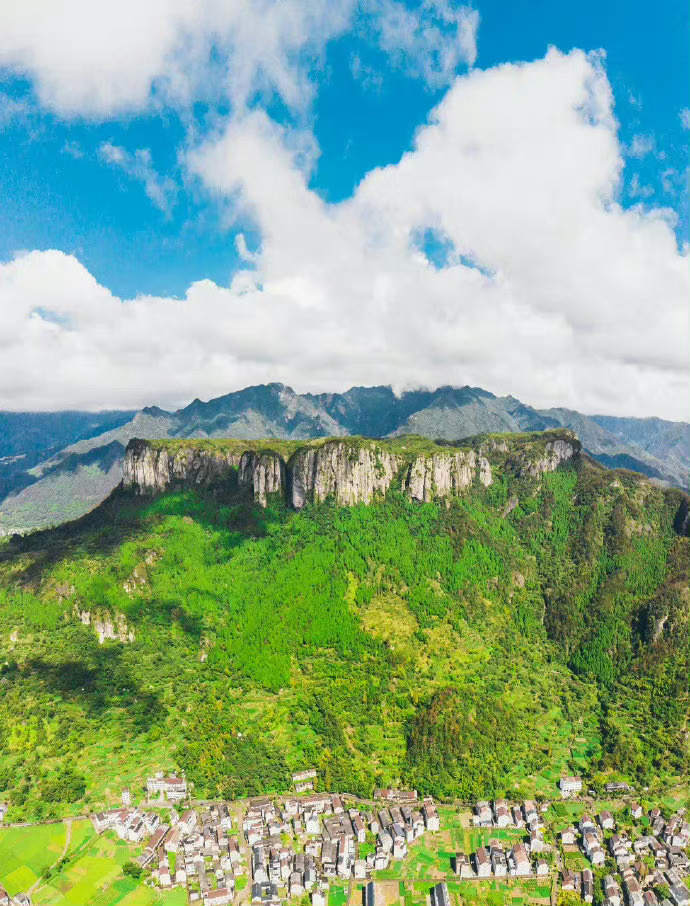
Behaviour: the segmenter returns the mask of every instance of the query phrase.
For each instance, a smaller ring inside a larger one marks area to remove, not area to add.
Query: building
[[[609,811],[602,811],[598,816],[598,820],[600,825],[603,830],[613,830],[615,827],[615,821],[612,815]]]
[[[363,906],[377,906],[376,888],[374,882],[371,881],[365,885],[363,891]]]
[[[561,777],[559,784],[562,797],[566,797],[579,794],[582,790],[582,780],[578,777],[571,776],[569,777]]]
[[[438,813],[433,803],[429,802],[425,802],[422,808],[422,812],[427,830],[432,831],[438,831],[440,828],[440,822]]]
[[[474,873],[471,868],[467,855],[462,852],[457,852],[452,860],[452,867],[455,874],[461,878],[466,878],[473,877]]]
[[[618,883],[612,875],[607,875],[603,883],[604,894],[610,906],[620,906],[621,900],[621,892]]]
[[[446,882],[441,882],[431,888],[431,906],[451,906],[449,894]]]
[[[405,802],[417,801],[418,795],[416,790],[400,790],[392,788],[378,788],[374,790],[374,798],[392,801]]]
[[[496,827],[508,827],[514,823],[507,803],[503,800],[494,801],[494,816]]]
[[[690,902],[690,895],[686,886],[682,884],[675,884],[670,887],[669,897],[674,906],[687,906]]]
[[[316,770],[312,769],[308,769],[303,771],[294,773],[292,776],[293,785],[297,793],[308,791],[306,790],[313,790],[317,776]]]
[[[170,801],[179,801],[185,798],[187,791],[187,784],[184,778],[173,775],[164,775],[163,772],[158,772],[155,777],[147,779],[147,792],[151,795],[158,793],[166,796]]]
[[[524,845],[523,843],[518,843],[513,847],[512,854],[515,870],[515,874],[519,876],[527,876],[532,874],[531,864]]]
[[[490,877],[491,873],[491,864],[489,852],[484,846],[477,849],[474,855],[475,867],[477,877],[482,878]]]
[[[474,823],[480,826],[492,826],[493,821],[491,808],[488,802],[484,801],[478,801],[475,807],[475,818]]]
[[[629,906],[643,906],[643,895],[641,886],[638,880],[633,876],[624,881],[624,886],[626,901]],[[680,904],[676,904],[676,906],[680,906]]]
[[[582,897],[585,902],[589,903],[593,903],[594,886],[593,872],[589,869],[584,869],[581,876],[582,892]]]
[[[561,832],[561,844],[564,846],[571,846],[576,844],[576,832],[574,827],[571,826],[565,830]]]

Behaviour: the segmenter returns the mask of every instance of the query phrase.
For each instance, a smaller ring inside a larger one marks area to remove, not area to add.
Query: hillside
[[[690,465],[690,425],[653,419],[619,419],[602,416],[587,416],[568,409],[537,410],[510,396],[498,397],[480,388],[442,387],[432,391],[418,390],[396,395],[390,387],[355,387],[342,394],[299,394],[279,383],[246,388],[206,402],[198,400],[173,413],[152,406],[136,414],[113,413],[114,424],[80,435],[74,418],[65,422],[75,427],[72,438],[63,432],[51,448],[25,462],[16,452],[2,484],[2,464],[0,460],[0,534],[52,525],[81,516],[106,497],[119,482],[126,444],[133,438],[217,438],[302,440],[331,436],[360,435],[382,437],[412,434],[455,441],[485,432],[518,432],[562,428],[576,431],[586,451],[608,467],[628,467],[663,483],[687,488]],[[13,451],[20,448],[25,439],[20,420],[9,418],[7,428]]]
[[[321,786],[369,793],[375,785],[409,784],[442,798],[537,793],[552,796],[558,774],[578,770],[594,785],[614,776],[656,787],[689,772],[688,679],[690,665],[688,496],[659,488],[633,472],[609,472],[592,461],[567,432],[480,437],[445,447],[415,436],[377,442],[353,438],[309,442],[170,441],[130,444],[129,489],[119,489],[92,514],[72,524],[0,545],[0,798],[10,800],[14,819],[95,808],[116,798],[123,783],[138,787],[157,766],[184,769],[197,794],[239,795],[287,788],[290,770],[316,766]],[[294,481],[305,461],[313,465],[295,509]],[[147,475],[170,477],[163,494],[148,482]],[[269,473],[286,482],[271,491],[260,477]]]

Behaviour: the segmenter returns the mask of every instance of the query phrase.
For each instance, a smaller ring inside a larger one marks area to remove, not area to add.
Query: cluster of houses
[[[188,796],[185,778],[160,774],[148,779],[149,810],[132,807],[128,790],[123,791],[122,807],[92,816],[94,827],[99,833],[109,828],[129,842],[145,844],[138,864],[151,869],[160,886],[186,885],[191,903],[222,904],[233,902],[238,878],[251,875],[250,902],[259,906],[275,906],[284,899],[311,895],[312,906],[326,906],[331,881],[363,881],[365,906],[377,906],[371,871],[387,870],[392,860],[405,859],[410,844],[426,832],[440,830],[439,814],[431,799],[419,800],[416,790],[376,789],[374,803],[314,791],[316,772],[302,771],[292,777],[296,795],[278,798],[262,797],[249,800],[237,835],[231,832],[232,820],[228,804],[213,804],[201,811],[190,809],[179,814],[175,807]],[[610,870],[603,883],[606,906],[690,906],[690,899],[684,879],[689,872],[690,826],[682,810],[666,821],[658,808],[645,813],[634,801],[629,808],[634,821],[645,820],[629,838],[617,825],[613,815],[604,809],[595,818],[583,813],[578,823],[559,833],[563,852],[582,850],[592,867],[561,873],[561,889],[575,893],[587,904],[595,899],[595,869]],[[534,878],[550,876],[550,845],[544,841],[544,815],[550,804],[527,800],[520,803],[477,801],[472,819],[474,827],[524,830],[522,840],[492,839],[472,853],[457,852],[452,861],[453,872],[461,879]],[[563,797],[578,796],[583,786],[578,777],[563,777],[559,785]],[[431,906],[450,906],[447,886],[442,881],[431,890]],[[150,806],[158,802],[168,806],[166,824]],[[0,906],[11,903],[0,891]]]
[[[179,814],[174,807],[169,810],[169,823],[162,823],[158,814],[125,807],[92,816],[92,823],[98,833],[111,828],[123,839],[133,842],[141,842],[146,837],[145,849],[135,862],[144,868],[151,868],[153,876],[163,888],[179,885],[191,885],[199,889],[190,890],[190,902],[202,900],[204,904],[225,904],[233,901],[235,886],[235,875],[244,873],[240,849],[236,837],[228,835],[232,822],[227,804],[220,804],[203,811],[200,818],[196,810],[189,809]]]
[[[688,906],[690,902],[689,890],[683,880],[690,870],[687,848],[690,844],[690,826],[682,812],[665,821],[659,809],[655,808],[648,812],[648,823],[642,835],[632,840],[617,828],[613,816],[607,811],[602,811],[595,822],[589,815],[583,814],[579,822],[579,833],[573,826],[560,833],[564,851],[579,844],[595,868],[600,868],[610,861],[615,862],[620,881],[611,873],[604,879],[604,890],[607,906]],[[591,868],[580,872],[563,871],[562,876],[562,889],[577,892],[585,902],[592,903],[594,896],[594,881]],[[643,817],[644,811],[637,802],[630,805],[631,815],[636,821]],[[667,888],[669,894],[660,901],[655,890]]]
[[[517,842],[506,849],[502,840],[491,839],[487,846],[479,847],[473,854],[456,853],[453,862],[453,869],[456,875],[464,879],[480,879],[511,876],[520,877],[547,876],[551,871],[544,855],[552,848],[544,841],[541,809],[532,801],[528,800],[520,804],[511,804],[504,800],[497,800],[492,803],[481,801],[475,805],[473,819],[474,826],[489,828],[517,828],[525,830],[525,840]]]
[[[251,800],[243,821],[243,832],[251,853],[252,903],[271,904],[284,897],[299,897],[309,893],[314,906],[325,906],[327,889],[334,878],[366,880],[370,871],[388,868],[391,859],[402,859],[407,855],[408,845],[427,831],[437,831],[440,826],[438,813],[432,801],[427,799],[419,805],[415,791],[376,790],[376,795],[386,803],[381,809],[362,809],[356,806],[347,807],[340,796],[326,793],[314,793],[301,797],[289,797],[277,803],[268,797]],[[359,848],[369,840],[374,841],[365,856]]]
[[[348,806],[339,795],[314,792],[315,772],[307,771],[294,775],[293,782],[297,795],[278,800],[268,797],[250,799],[241,824],[242,839],[231,832],[232,820],[227,803],[213,804],[201,812],[191,808],[179,815],[175,805],[187,796],[185,779],[161,774],[147,780],[147,793],[169,807],[165,824],[156,811],[133,808],[128,789],[122,792],[122,807],[93,815],[91,820],[97,833],[112,829],[121,839],[145,845],[136,862],[142,867],[149,868],[160,886],[186,885],[191,903],[219,906],[233,901],[237,878],[251,872],[251,903],[276,904],[282,899],[310,894],[314,906],[326,906],[327,890],[333,878],[366,880],[370,872],[387,868],[392,860],[405,858],[409,844],[429,830],[440,830],[437,808],[429,798],[419,803],[416,791],[376,790],[379,805]]]

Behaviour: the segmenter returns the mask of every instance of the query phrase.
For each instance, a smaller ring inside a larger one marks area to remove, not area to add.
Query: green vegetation
[[[139,879],[142,872],[131,860],[135,853],[130,845],[118,840],[112,832],[97,837],[88,820],[73,821],[69,846],[63,859],[66,837],[65,824],[0,829],[0,882],[12,896],[37,884],[31,900],[39,906],[80,906],[87,903],[102,906],[181,906],[187,902],[186,891],[180,889],[166,893],[143,885]]]
[[[657,489],[636,475],[602,471],[583,457],[568,467],[535,479],[523,467],[525,456],[543,448],[543,435],[517,435],[502,444],[487,436],[495,481],[487,490],[479,484],[451,503],[415,505],[396,491],[369,507],[338,508],[329,502],[294,513],[275,498],[264,511],[222,487],[184,491],[142,500],[119,493],[81,522],[0,546],[0,797],[9,799],[13,817],[44,818],[115,803],[124,784],[137,793],[155,768],[183,768],[198,795],[235,796],[288,789],[290,771],[314,765],[322,786],[368,795],[374,785],[409,784],[442,798],[553,793],[560,773],[582,772],[595,787],[614,776],[656,786],[689,774],[687,722],[690,641],[688,627],[688,539],[677,532],[683,494]],[[384,445],[413,453],[432,442],[404,436]],[[113,636],[99,644],[97,629]]]

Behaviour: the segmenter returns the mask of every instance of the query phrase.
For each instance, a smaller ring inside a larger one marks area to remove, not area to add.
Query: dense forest
[[[0,544],[0,798],[10,802],[13,817],[45,817],[114,802],[124,783],[140,789],[148,773],[160,767],[184,770],[197,795],[241,795],[289,788],[291,770],[315,766],[321,787],[369,794],[375,785],[408,784],[444,799],[526,793],[552,795],[560,772],[580,771],[594,787],[614,777],[654,787],[690,773],[688,730],[690,655],[688,502],[682,492],[659,489],[637,474],[606,471],[583,455],[553,472],[534,479],[504,458],[489,489],[478,483],[452,502],[418,504],[393,491],[369,506],[338,507],[329,501],[294,512],[277,496],[263,509],[221,486],[170,493],[146,500],[118,491],[97,510],[77,523]]]

